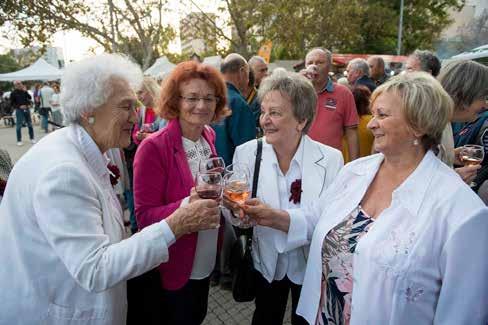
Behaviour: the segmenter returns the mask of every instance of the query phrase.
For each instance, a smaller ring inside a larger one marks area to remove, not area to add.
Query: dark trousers
[[[180,289],[175,291],[162,289],[162,296],[161,305],[163,309],[164,321],[164,325],[198,325],[203,322],[207,314],[209,287],[209,277],[201,280],[190,280]]]
[[[255,310],[252,321],[252,325],[281,325],[283,322],[289,293],[291,289],[292,301],[292,310],[291,321],[293,325],[306,325],[307,323],[304,318],[296,314],[296,310],[300,296],[301,286],[295,284],[289,280],[287,276],[281,280],[275,280],[270,283],[258,272],[256,272],[256,287]]]
[[[16,131],[17,141],[20,142],[22,137],[21,133],[21,129],[24,123],[26,123],[28,128],[29,136],[31,140],[34,139],[34,133],[32,125],[30,110],[28,109],[22,109],[18,108],[17,110],[16,108]]]
[[[160,301],[161,297],[161,288],[160,275],[157,268],[140,275],[127,281],[127,296],[128,306],[127,321],[126,325],[138,325],[142,324],[147,325],[161,325],[165,324],[162,308]]]

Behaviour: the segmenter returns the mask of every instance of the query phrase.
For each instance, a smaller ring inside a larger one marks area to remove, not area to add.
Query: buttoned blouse
[[[301,172],[303,163],[303,141],[300,141],[299,146],[292,159],[288,170],[285,175],[281,170],[276,156],[273,151],[272,159],[271,163],[272,163],[277,176],[277,182],[279,194],[280,206],[279,208],[285,210],[285,209],[298,208],[300,207],[300,202],[295,203],[289,199],[291,194],[291,186],[293,182],[302,178]],[[303,270],[299,263],[297,263],[297,259],[305,260],[304,251],[305,250],[300,249],[278,254],[278,258],[274,278],[274,280],[282,280],[286,274],[292,282],[296,284],[301,284],[302,280],[302,276],[298,276]]]
[[[197,244],[190,279],[203,279],[209,276],[213,269],[215,264],[217,249],[218,229],[207,229],[198,232]],[[212,153],[209,145],[202,136],[197,141],[193,141],[182,136],[182,143],[187,157],[190,170],[194,179],[195,179],[199,170],[199,164],[201,160],[208,159]],[[181,205],[186,205],[189,201],[189,197],[184,199]]]

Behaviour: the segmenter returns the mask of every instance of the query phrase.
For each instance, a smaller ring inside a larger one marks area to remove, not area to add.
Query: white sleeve
[[[174,241],[174,236],[168,226],[164,221],[145,228],[140,232],[125,240],[118,242],[112,242],[104,230],[102,222],[102,204],[94,184],[89,181],[79,166],[72,163],[66,163],[52,168],[41,177],[34,191],[33,206],[39,226],[47,241],[73,277],[83,288],[91,292],[101,292],[127,279],[141,274],[168,260],[168,245]]]
[[[488,309],[486,308],[488,301],[488,261],[486,252],[488,245],[488,208],[483,208],[459,227],[446,242],[441,253],[441,263],[442,285],[435,313],[434,324],[488,324]]]
[[[312,204],[298,208],[290,209],[286,210],[290,217],[290,226],[285,240],[276,240],[276,248],[279,253],[289,251],[310,243],[315,227],[324,209],[326,203],[325,198],[331,197],[327,193],[344,164],[342,154],[338,151],[334,150],[328,154],[330,163],[327,166],[326,188],[318,200],[312,202]]]

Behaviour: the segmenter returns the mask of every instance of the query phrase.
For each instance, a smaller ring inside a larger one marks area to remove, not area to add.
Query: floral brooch
[[[110,164],[110,162],[107,166],[108,170],[109,170],[110,178],[111,185],[114,186],[117,184],[121,174],[119,168],[114,164]]]
[[[300,203],[301,199],[302,187],[302,181],[301,179],[297,179],[291,184],[290,191],[290,195],[289,199],[290,203],[291,201],[295,204]]]

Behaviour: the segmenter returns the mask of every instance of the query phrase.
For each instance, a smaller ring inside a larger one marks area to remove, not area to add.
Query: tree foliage
[[[225,26],[218,26],[215,20],[202,10],[199,16],[205,28],[200,28],[196,36],[210,40],[209,35],[215,35],[219,42],[225,42],[230,46],[217,52],[223,55],[230,52],[238,52],[248,57],[257,52],[261,44],[268,39],[273,41],[272,57],[282,59],[303,57],[306,51],[312,47],[323,46],[335,52],[350,53],[373,53],[396,54],[400,0],[221,0],[221,6],[217,14],[230,16]],[[160,55],[167,54],[167,45],[176,34],[165,22],[165,0],[106,0],[90,6],[83,0],[4,0],[0,5],[0,24],[8,22],[13,25],[26,45],[33,41],[46,42],[56,30],[78,30],[84,35],[94,40],[108,51],[116,51],[129,54],[145,68],[149,66]],[[444,28],[450,23],[449,10],[460,10],[466,0],[407,0],[404,7],[404,16],[402,54],[406,54],[417,48],[432,48]],[[188,0],[198,9],[198,0]]]
[[[174,38],[175,33],[168,25],[164,19],[166,12],[165,5],[167,0],[142,0],[138,1],[122,0],[111,0],[88,4],[85,0],[39,0],[35,1],[25,0],[4,0],[0,5],[0,26],[8,22],[14,27],[25,47],[36,41],[40,43],[46,43],[55,32],[62,30],[77,30],[85,36],[94,40],[108,52],[121,52],[133,57],[145,68],[152,64],[157,57],[166,51],[169,41]]]
[[[400,0],[268,0],[225,0],[223,9],[230,13],[229,27],[234,31],[230,40],[230,50],[249,56],[257,51],[261,43],[268,39],[273,41],[273,57],[281,59],[302,58],[307,50],[312,47],[323,46],[336,52],[349,53],[371,53],[396,54],[398,25],[400,9]],[[444,28],[450,24],[449,10],[460,10],[466,0],[405,0],[404,10],[402,55],[408,53],[417,48],[431,48]]]

